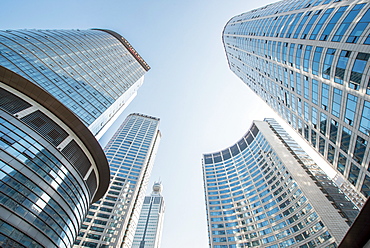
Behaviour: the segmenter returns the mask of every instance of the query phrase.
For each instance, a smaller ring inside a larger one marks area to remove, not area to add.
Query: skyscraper
[[[144,200],[146,189],[158,147],[161,135],[158,129],[160,119],[140,114],[130,114],[110,140],[104,150],[110,166],[111,172],[111,181],[107,193],[97,202],[92,205],[84,222],[74,247],[131,247],[142,205]]]
[[[269,122],[254,121],[249,131],[235,144],[228,148],[221,151],[203,155],[203,169],[209,239],[210,245],[215,248],[264,247],[274,248],[291,246],[300,247],[335,247],[341,241],[349,227],[347,218],[341,215],[327,196],[327,192],[323,192],[317,184],[318,180],[309,173],[312,169],[307,168],[291,147],[296,146],[285,139],[281,130],[277,132]],[[344,198],[337,197],[337,202],[354,205]]]
[[[132,248],[160,248],[163,225],[165,206],[164,200],[161,194],[162,189],[162,185],[159,181],[153,184],[153,191],[151,195],[145,197],[142,209],[140,215],[132,246]]]
[[[369,49],[370,41],[369,29],[370,15],[370,2],[362,0],[347,1],[325,0],[290,0],[279,2],[235,16],[227,23],[223,32],[223,41],[230,68],[240,78],[273,109],[295,129],[298,133],[360,192],[367,198],[370,194],[370,153],[369,149],[370,111]]]
[[[150,68],[125,38],[113,31],[101,29],[87,30],[80,30],[14,30],[0,31],[0,64],[32,82],[47,91],[73,112],[89,129],[99,139],[134,97],[138,89],[143,84],[143,76]]]
[[[0,247],[71,247],[78,233],[79,229],[92,201],[98,200],[105,192],[108,186],[109,166],[103,151],[95,138],[84,124],[67,108],[52,96],[32,82],[5,68],[0,66]]]
[[[0,31],[0,213],[0,247],[71,247],[76,239],[78,232],[91,204],[103,196],[109,185],[109,164],[97,140],[118,116],[135,95],[138,87],[142,84],[144,73],[150,68],[126,40],[115,32],[107,30],[28,30],[10,31]]]

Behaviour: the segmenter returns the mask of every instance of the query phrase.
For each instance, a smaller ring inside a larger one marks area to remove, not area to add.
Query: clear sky
[[[226,22],[233,16],[273,2],[268,0],[190,0],[184,1],[156,0],[107,0],[103,1],[91,0],[65,0],[61,1],[39,0],[34,1],[24,0],[1,0],[1,14],[0,29],[79,29],[102,28],[114,30],[126,38],[152,68],[146,75],[144,84],[140,89],[137,96],[123,114],[121,121],[130,113],[137,112],[161,118],[160,128],[162,133],[162,138],[148,189],[149,195],[153,182],[160,178],[164,188],[163,193],[166,203],[166,210],[162,242],[162,248],[186,248],[208,247],[208,239],[201,164],[202,154],[218,151],[232,145],[246,133],[254,119],[261,120],[266,117],[273,117],[284,124],[246,85],[229,70],[222,43],[221,35]],[[104,136],[102,142],[106,142],[110,137]]]

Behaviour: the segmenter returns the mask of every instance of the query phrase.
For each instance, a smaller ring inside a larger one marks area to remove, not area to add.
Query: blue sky
[[[154,181],[160,178],[164,187],[163,193],[166,203],[165,221],[162,240],[162,248],[208,247],[208,241],[201,164],[202,154],[221,150],[235,143],[249,128],[253,119],[261,120],[266,117],[273,117],[280,120],[248,87],[229,70],[223,48],[221,35],[226,22],[235,15],[272,3],[272,1],[230,0],[214,0],[210,1],[198,0],[178,1],[160,0],[156,1],[142,0],[111,0],[101,1],[93,0],[87,1],[77,0],[55,1],[39,0],[35,1],[17,0],[2,0],[1,7],[2,11],[0,29],[79,29],[102,28],[114,30],[126,38],[152,68],[146,75],[144,83],[131,105],[125,110],[121,119],[133,112],[141,113],[161,118],[160,128],[163,135],[153,170],[149,190]],[[103,143],[110,137],[104,136]],[[119,123],[109,131],[113,132]]]

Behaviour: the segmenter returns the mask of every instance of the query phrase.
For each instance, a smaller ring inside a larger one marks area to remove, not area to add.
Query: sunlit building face
[[[279,2],[235,16],[227,24],[223,32],[223,40],[230,69],[242,80],[274,110],[292,126],[310,145],[338,171],[360,192],[367,198],[370,194],[370,153],[369,149],[370,111],[369,59],[370,33],[369,27],[370,17],[370,2],[361,0],[349,1],[314,0],[310,1],[289,0]]]
[[[342,239],[349,227],[346,221],[328,199],[304,168],[289,146],[284,145],[281,139],[267,122],[254,121],[249,131],[234,145],[221,151],[203,155],[203,170],[209,238],[209,242],[212,248],[269,247],[273,248],[294,246],[311,247],[335,247]]]
[[[76,114],[95,136],[100,138],[111,124],[136,95],[138,89],[143,83],[143,76],[150,68],[125,38],[110,30],[96,30],[14,30],[0,31],[0,64],[34,83],[47,91]]]

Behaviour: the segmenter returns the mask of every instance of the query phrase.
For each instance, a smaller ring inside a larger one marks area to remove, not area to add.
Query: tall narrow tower
[[[296,144],[284,137],[284,132],[275,130],[276,125],[261,121],[254,121],[250,129],[240,140],[230,147],[218,152],[203,155],[203,170],[209,238],[209,242],[212,248],[241,247],[335,247],[341,241],[349,227],[350,219],[340,214],[327,191],[323,193],[321,185],[330,181],[318,179],[311,173],[315,168],[307,168],[298,149],[295,149]],[[353,219],[354,204],[347,200],[343,194],[339,196],[338,187],[337,192],[331,191],[338,204],[344,204],[343,209],[348,210],[348,215]],[[323,177],[322,173],[318,176]],[[332,187],[328,186],[328,190]]]
[[[105,195],[97,202],[92,205],[84,222],[74,247],[131,247],[143,202],[149,178],[151,172],[158,147],[161,135],[158,129],[160,119],[140,114],[130,114],[110,140],[104,150],[109,163],[111,172],[109,189]]]
[[[360,192],[366,197],[370,196],[370,89],[370,51],[370,2],[365,0],[342,1],[330,0],[288,0],[278,2],[235,16],[227,23],[223,32],[223,41],[230,69],[286,121],[324,158]]]
[[[163,222],[165,209],[165,203],[162,195],[161,194],[162,190],[162,186],[161,182],[155,182],[153,186],[153,191],[151,195],[145,197],[142,209],[140,215],[132,246],[132,248],[159,248],[160,246],[163,226]]]

